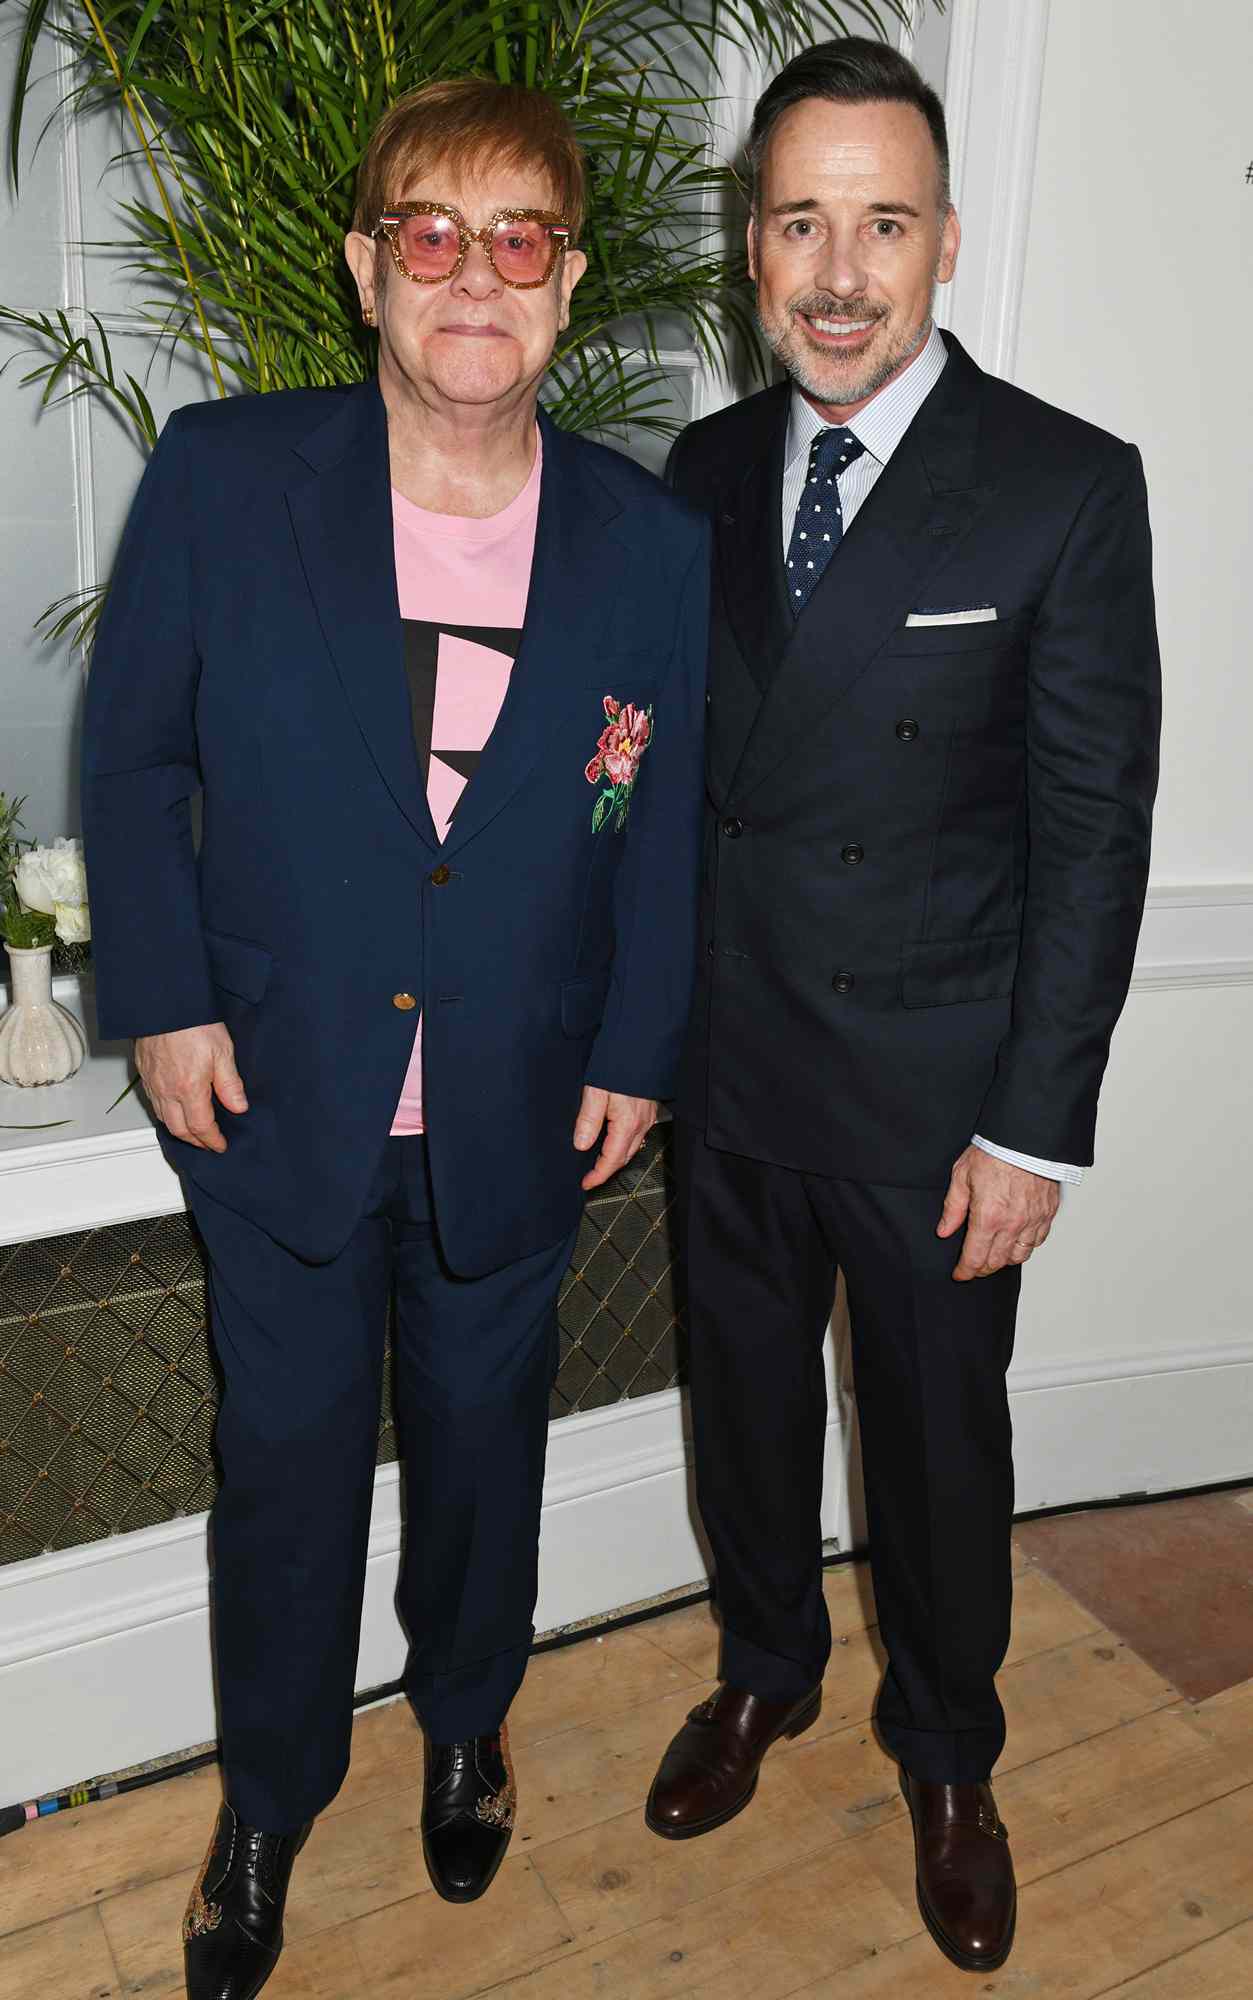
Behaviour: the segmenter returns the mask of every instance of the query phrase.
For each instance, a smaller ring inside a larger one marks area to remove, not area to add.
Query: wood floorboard
[[[947,1965],[921,1927],[914,1899],[912,1845],[894,1771],[869,1722],[883,1658],[866,1567],[839,1564],[823,1578],[835,1639],[820,1721],[802,1738],[771,1751],[752,1807],[714,1834],[695,1842],[665,1843],[646,1832],[640,1809],[660,1753],[689,1710],[715,1683],[719,1633],[710,1607],[702,1604],[537,1657],[510,1720],[521,1802],[516,1841],[486,1903],[469,1909],[446,1905],[429,1888],[419,1849],[423,1740],[403,1702],[358,1718],[349,1780],[316,1827],[293,1876],[284,1956],[266,1994],[282,2000],[748,2000],[910,2000],[981,1992],[1011,2000],[1251,2000],[1253,1969],[1253,1679],[1192,1700],[1102,1619],[1096,1602],[1060,1581],[1061,1520],[1046,1563],[1017,1541],[1014,1635],[1000,1683],[1010,1729],[996,1794],[1012,1838],[1021,1896],[1019,1937],[1007,1967],[976,1982]],[[179,1920],[221,1796],[213,1768],[44,1821],[0,1843],[0,2000],[178,2000],[183,1993]],[[1206,1683],[1195,1634],[1188,1655],[1189,1688]],[[1215,1636],[1223,1662],[1229,1658],[1229,1625]],[[1204,1524],[1189,1522],[1199,1560]]]
[[[1113,1988],[1105,2000],[1246,2000],[1253,1991],[1253,1921],[1236,1925],[1232,1929]]]
[[[1008,1965],[980,1980],[981,1991],[1027,2000],[1096,2000],[1133,1976],[1154,1969],[1253,1916],[1253,1878],[1247,1861],[1253,1844],[1253,1787],[1247,1787],[1021,1888],[1018,1939]],[[902,1943],[890,1946],[835,1976],[829,1974],[798,1992],[807,2000],[939,2000],[971,1993],[972,1979],[940,1958],[928,1935],[919,1931]]]
[[[1253,1519],[1239,1496],[1221,1493],[1168,1500],[1143,1509],[1107,1509],[1022,1523],[1017,1538],[1043,1569],[1092,1612],[1098,1622],[1116,1631],[1191,1699],[1200,1700],[1253,1675],[1253,1592],[1248,1588],[1253,1559]]]

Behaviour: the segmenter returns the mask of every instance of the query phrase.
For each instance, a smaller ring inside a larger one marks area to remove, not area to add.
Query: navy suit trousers
[[[827,1400],[822,1351],[840,1268],[845,1273],[876,1616],[887,1661],[874,1719],[887,1749],[914,1776],[940,1783],[987,1779],[1004,1745],[1005,1721],[994,1683],[1010,1637],[1013,1474],[1007,1384],[1021,1276],[1019,1266],[962,1285],[952,1281],[963,1235],[943,1241],[935,1234],[946,1189],[881,1186],[808,1174],[710,1148],[697,1127],[676,1122],[679,1217],[687,1267],[691,1398],[697,1498],[715,1560],[725,1679],[764,1698],[797,1699],[822,1680],[831,1651],[831,1630],[822,1586],[820,1513]]]
[[[395,1405],[408,1515],[397,1604],[411,1642],[405,1690],[433,1741],[457,1741],[498,1729],[523,1678],[531,1643],[549,1396],[557,1359],[556,1295],[573,1248],[573,1236],[483,1277],[455,1277],[441,1254],[432,1209],[425,1139],[387,1139],[364,1213],[344,1249],[327,1263],[306,1262],[192,1184],[188,1194],[208,1254],[212,1336],[224,1383],[217,1437],[223,1484],[212,1515],[214,1645],[226,1797],[245,1822],[283,1832],[313,1817],[335,1795],[347,1770],[376,1452],[389,1290],[395,1292]]]

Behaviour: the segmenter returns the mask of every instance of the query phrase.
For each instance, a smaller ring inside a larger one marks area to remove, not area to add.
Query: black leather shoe
[[[292,1867],[311,1827],[286,1835],[269,1834],[244,1823],[226,1803],[220,1809],[210,1849],[185,1913],[182,1930],[188,2000],[255,2000],[277,1964],[283,1941],[283,1913]]]
[[[441,1897],[454,1902],[470,1902],[484,1895],[507,1852],[515,1821],[517,1791],[504,1728],[499,1733],[441,1746],[428,1741],[422,1819],[423,1851],[432,1884]]]

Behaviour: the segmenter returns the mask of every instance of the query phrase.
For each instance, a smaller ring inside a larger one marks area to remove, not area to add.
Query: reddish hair
[[[569,119],[555,99],[538,89],[470,77],[431,82],[404,95],[379,119],[358,170],[353,228],[368,234],[389,202],[405,199],[405,190],[438,163],[456,176],[492,161],[519,168],[537,168],[545,174],[552,186],[554,206],[572,226],[572,240],[576,242],[585,207],[585,170],[582,152]]]

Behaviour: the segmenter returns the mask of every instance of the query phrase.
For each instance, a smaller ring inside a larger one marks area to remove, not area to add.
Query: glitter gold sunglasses
[[[560,215],[536,209],[498,209],[483,228],[471,229],[459,211],[447,203],[401,203],[385,208],[370,233],[374,239],[386,238],[398,272],[412,283],[435,284],[450,280],[462,270],[470,242],[479,242],[498,277],[508,287],[522,289],[543,286],[550,277],[560,253],[568,246],[573,230]]]

